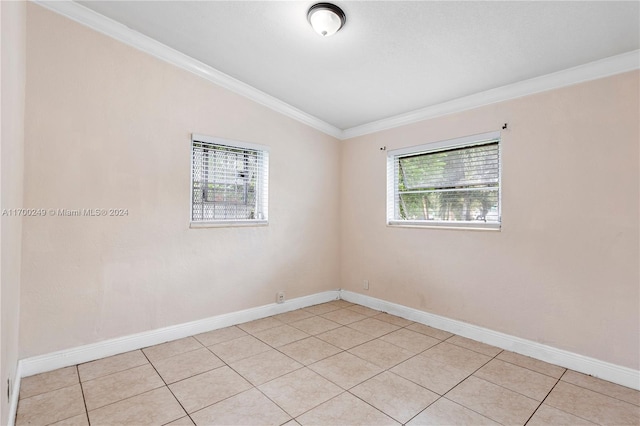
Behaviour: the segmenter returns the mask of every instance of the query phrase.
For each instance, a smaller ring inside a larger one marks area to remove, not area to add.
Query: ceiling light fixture
[[[317,33],[323,36],[330,36],[334,34],[342,28],[346,21],[346,14],[337,6],[330,3],[317,3],[309,9],[307,17],[310,24]]]

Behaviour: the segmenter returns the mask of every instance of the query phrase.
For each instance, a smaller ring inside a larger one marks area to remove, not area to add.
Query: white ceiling
[[[92,1],[79,3],[179,51],[340,129],[347,129],[524,80],[566,69],[640,48],[640,2],[529,2],[335,1],[347,14],[347,24],[336,35],[326,38],[317,35],[306,22],[306,12],[315,1]]]

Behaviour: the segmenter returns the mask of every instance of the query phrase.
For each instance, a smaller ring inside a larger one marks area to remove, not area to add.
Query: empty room
[[[640,425],[640,1],[497,2],[483,1],[30,1],[0,1],[1,152],[0,425]]]

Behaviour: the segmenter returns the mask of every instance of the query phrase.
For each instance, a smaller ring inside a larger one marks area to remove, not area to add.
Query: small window
[[[387,159],[388,184],[387,207],[387,224],[392,225],[405,225],[486,228],[500,228],[501,218],[500,165],[500,132],[494,132],[408,148],[389,151]]]
[[[191,173],[191,223],[218,225],[253,225],[267,224],[268,216],[268,148],[260,145],[232,141],[193,134],[191,156],[192,160]]]

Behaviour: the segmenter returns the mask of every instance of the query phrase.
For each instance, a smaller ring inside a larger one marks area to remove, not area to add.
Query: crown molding
[[[445,102],[388,118],[357,126],[342,131],[342,139],[348,139],[402,126],[433,118],[525,96],[593,80],[638,69],[640,68],[640,50],[635,50],[553,73],[515,83]]]
[[[218,70],[117,22],[71,0],[55,1],[31,0],[32,2],[110,37],[162,60],[199,76],[215,84],[247,98],[253,101],[338,139],[342,139],[342,130],[230,76]]]
[[[639,69],[640,65],[640,50],[635,50],[575,67],[441,103],[398,115],[342,130],[230,76],[220,71],[121,24],[71,0],[54,1],[32,0],[32,2],[162,60],[199,76],[211,82],[338,139],[344,140],[406,125],[433,118],[517,98]]]

